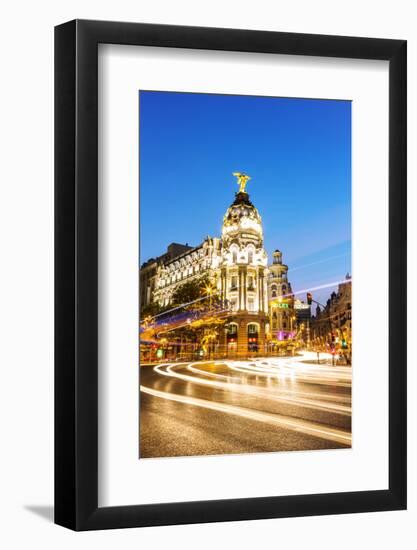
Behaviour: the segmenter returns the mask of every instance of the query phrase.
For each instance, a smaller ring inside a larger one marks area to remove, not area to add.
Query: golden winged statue
[[[237,182],[240,187],[238,192],[246,193],[245,189],[248,181],[252,178],[251,177],[243,173],[238,172],[234,172],[233,175],[237,178]]]

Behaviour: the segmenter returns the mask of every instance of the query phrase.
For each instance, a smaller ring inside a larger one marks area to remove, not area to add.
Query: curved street
[[[224,360],[146,365],[140,367],[140,458],[177,456],[206,455],[344,448],[351,446],[351,367],[332,366],[329,354],[320,353],[320,365],[315,352],[304,352],[296,357],[274,357],[249,360]]]

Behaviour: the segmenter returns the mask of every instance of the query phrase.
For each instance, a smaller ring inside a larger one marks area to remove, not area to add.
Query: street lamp
[[[212,296],[214,289],[213,287],[209,282],[204,289],[205,293],[209,296],[209,308],[211,312],[212,299]]]

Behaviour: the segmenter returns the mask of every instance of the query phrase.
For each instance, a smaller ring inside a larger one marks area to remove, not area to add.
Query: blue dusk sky
[[[187,243],[196,247],[207,235],[220,237],[223,214],[233,201],[238,187],[233,172],[243,172],[252,176],[246,189],[262,217],[264,232],[264,246],[272,262],[272,251],[278,248],[283,252],[283,260],[289,267],[288,277],[295,292],[339,281],[351,270],[351,101],[345,101],[140,91],[139,96],[140,120],[140,263],[162,254],[170,242]],[[325,302],[333,288],[313,291],[313,298]]]

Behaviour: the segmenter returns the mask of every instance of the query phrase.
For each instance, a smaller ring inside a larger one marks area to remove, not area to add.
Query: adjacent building
[[[269,266],[268,273],[268,291],[269,313],[271,332],[271,337],[272,347],[274,342],[279,342],[294,338],[295,332],[294,299],[290,282],[288,280],[288,266],[282,263],[282,252],[276,249],[273,254],[273,263]]]
[[[350,356],[351,350],[352,328],[352,291],[351,276],[347,274],[345,280],[339,284],[337,292],[333,291],[324,308],[317,306],[315,315],[311,320],[311,337],[312,341],[317,348],[334,348],[342,351],[348,356]]]
[[[301,345],[307,348],[311,347],[310,346],[311,340],[311,306],[303,301],[296,299],[294,302],[294,309],[296,325],[297,333],[297,338]]]
[[[140,308],[150,304],[151,302],[155,300],[154,293],[158,286],[158,268],[168,263],[173,261],[178,257],[192,249],[188,244],[171,243],[164,254],[156,258],[152,258],[142,264],[140,269],[139,284],[139,288]]]

